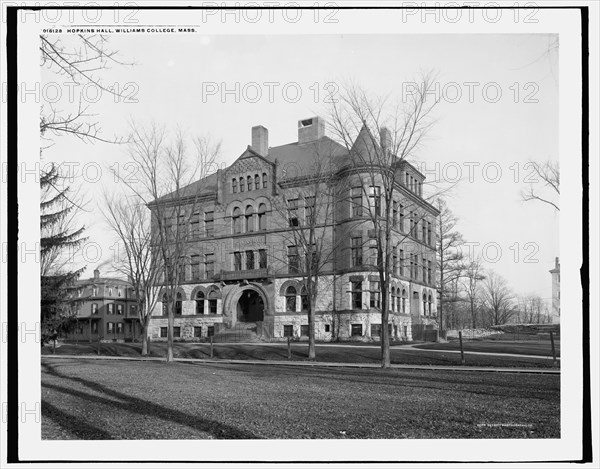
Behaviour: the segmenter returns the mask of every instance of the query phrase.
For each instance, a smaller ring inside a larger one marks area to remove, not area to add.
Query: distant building
[[[555,264],[554,268],[549,271],[552,277],[552,322],[560,322],[560,266],[559,257],[555,257]]]
[[[96,269],[92,278],[76,281],[71,290],[72,306],[76,313],[77,321],[76,327],[66,338],[67,340],[82,341],[129,341],[137,339],[141,334],[141,329],[136,308],[136,300],[130,283],[122,279],[104,277],[100,277],[100,271]]]
[[[334,251],[320,277],[316,311],[315,330],[317,340],[349,339],[360,340],[379,338],[381,331],[381,298],[375,241],[369,223],[368,206],[383,211],[381,182],[370,180],[367,169],[354,161],[358,153],[382,151],[387,134],[382,130],[380,145],[364,126],[350,150],[325,135],[325,123],[319,116],[298,121],[298,141],[269,148],[267,128],[260,126],[252,127],[252,142],[231,165],[181,190],[181,200],[199,200],[181,216],[161,214],[167,227],[185,226],[185,220],[191,220],[188,234],[190,249],[186,257],[179,260],[180,286],[176,294],[174,333],[176,340],[197,340],[229,330],[255,328],[266,339],[303,338],[308,336],[307,295],[298,267],[301,252],[290,238],[289,232],[315,213],[315,195],[309,195],[312,182],[317,175],[314,171],[316,157],[328,167],[327,181],[335,181],[335,207],[330,218],[318,221]],[[395,340],[411,340],[412,326],[436,328],[436,221],[439,211],[423,198],[424,175],[408,162],[398,159],[393,166],[396,176],[392,214],[393,270],[390,277],[389,306],[389,327]],[[165,340],[167,335],[166,307],[159,302],[150,321],[149,333],[153,340]]]

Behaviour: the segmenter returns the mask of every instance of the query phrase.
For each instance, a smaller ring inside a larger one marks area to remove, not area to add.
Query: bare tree
[[[392,249],[402,240],[393,235],[393,206],[400,189],[400,174],[396,171],[403,162],[415,157],[415,153],[433,124],[432,111],[438,101],[431,99],[430,92],[433,86],[433,75],[423,77],[402,104],[389,107],[385,99],[372,98],[359,86],[348,86],[339,96],[339,100],[332,105],[330,119],[333,132],[337,138],[348,149],[352,176],[362,189],[362,199],[368,201],[366,207],[367,222],[371,229],[370,237],[375,243],[376,256],[374,267],[379,277],[381,321],[381,367],[390,368],[389,300],[390,278],[394,269]]]
[[[514,300],[514,296],[507,284],[506,280],[494,271],[489,271],[486,278],[483,283],[483,304],[487,317],[488,325],[499,325],[506,324],[514,315],[516,310]]]
[[[517,301],[519,313],[519,316],[522,322],[528,324],[542,324],[548,322],[548,318],[545,313],[546,307],[545,309],[544,300],[538,295],[532,294],[528,295],[520,296]]]
[[[483,273],[482,258],[478,256],[467,264],[464,269],[463,278],[463,286],[469,306],[471,322],[471,326],[473,329],[477,328],[477,309],[479,305],[481,293],[481,281],[485,280],[485,275]]]
[[[521,193],[521,197],[523,201],[538,201],[544,203],[553,207],[555,211],[560,211],[559,205],[560,191],[560,172],[558,163],[550,161],[544,163],[532,162],[526,163],[533,168],[533,172],[528,179],[531,180],[530,187]],[[541,187],[535,187],[534,184],[541,184]]]
[[[137,196],[140,203],[146,205],[151,211],[152,248],[154,260],[160,267],[162,275],[157,287],[162,289],[162,301],[168,317],[167,350],[167,361],[173,361],[173,338],[174,316],[178,303],[178,292],[192,247],[191,237],[193,226],[199,219],[199,202],[202,198],[207,176],[214,171],[216,158],[220,150],[220,143],[215,144],[208,138],[194,138],[190,144],[181,131],[176,132],[173,138],[169,139],[164,129],[155,124],[145,127],[132,123],[129,147],[129,155],[137,170],[134,181],[120,178]]]
[[[100,209],[107,223],[118,239],[119,243],[118,254],[113,263],[114,268],[129,279],[135,295],[137,313],[142,329],[142,356],[148,355],[148,330],[149,322],[158,299],[158,290],[156,286],[159,280],[160,267],[152,251],[152,247],[156,244],[153,240],[153,233],[150,228],[150,220],[149,213],[136,196],[125,197],[104,192],[103,205]]]

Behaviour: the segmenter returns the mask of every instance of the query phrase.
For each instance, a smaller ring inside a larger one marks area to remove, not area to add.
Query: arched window
[[[405,314],[406,314],[406,304],[407,294],[405,289],[403,289],[402,292],[402,313]]]
[[[232,193],[237,193],[237,180],[238,179],[234,178],[232,180]]]
[[[255,185],[255,189],[257,190],[260,189],[260,178],[258,174],[256,174],[254,178]]]
[[[268,174],[264,173],[262,175],[262,182],[263,188],[267,188],[267,175]]]
[[[266,205],[261,203],[258,208],[258,230],[263,231],[267,229],[266,224]]]
[[[391,290],[391,308],[393,312],[397,312],[397,300],[396,291],[395,287],[392,287]]]
[[[233,233],[236,234],[241,233],[241,211],[239,207],[235,207],[233,211],[232,215]]]
[[[214,290],[209,293],[208,297],[209,311],[210,314],[217,314],[217,309],[218,293]]]
[[[286,298],[286,311],[291,312],[295,312],[296,310],[296,290],[293,286],[289,286],[286,290],[285,294]]]
[[[301,307],[302,311],[308,311],[309,307],[309,300],[306,287],[302,286],[300,293],[301,301]]]
[[[252,176],[247,176],[247,181],[248,191],[251,191],[252,189]]]
[[[240,192],[244,192],[245,190],[245,179],[242,177],[239,178],[240,188]]]
[[[181,315],[182,313],[182,297],[181,293],[177,293],[176,297],[175,308],[175,314],[177,315]]]
[[[195,298],[196,306],[196,314],[199,315],[204,314],[204,302],[205,296],[203,292],[202,291],[198,291],[196,295],[196,300]]]
[[[245,212],[245,232],[253,232],[254,230],[254,211],[252,206],[248,205]]]
[[[423,300],[423,314],[426,315],[427,313],[427,298],[426,294],[423,294],[422,298]]]
[[[428,312],[431,317],[432,314],[432,298],[431,293],[428,298]]]

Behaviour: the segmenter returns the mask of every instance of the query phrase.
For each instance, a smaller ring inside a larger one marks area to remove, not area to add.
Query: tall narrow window
[[[258,174],[256,174],[254,178],[255,185],[255,189],[257,190],[260,189],[260,178]]]
[[[398,222],[398,203],[397,201],[393,201],[392,204],[392,224],[395,228],[397,226]]]
[[[369,265],[371,265],[375,266],[379,265],[378,260],[378,253],[377,244],[376,240],[372,239],[370,240],[369,249]]]
[[[177,315],[181,315],[182,313],[182,297],[181,293],[177,293],[176,297],[175,308],[175,314]]]
[[[252,176],[247,176],[247,185],[248,191],[251,191],[252,189]]]
[[[393,274],[398,275],[399,271],[398,260],[398,250],[397,246],[394,246],[392,250],[392,264]]]
[[[406,172],[405,175],[405,185],[408,189],[409,185],[409,177],[410,177],[408,172]]]
[[[237,180],[238,179],[234,178],[232,180],[232,193],[237,193]]]
[[[302,286],[300,293],[301,301],[301,310],[306,312],[309,308],[309,300],[307,291],[306,287]]]
[[[237,234],[241,233],[241,212],[240,208],[236,207],[233,211],[232,215],[233,233]]]
[[[204,301],[205,297],[203,292],[202,291],[198,291],[196,295],[195,302],[195,311],[196,315],[200,315],[204,314]]]
[[[406,314],[406,306],[407,294],[406,290],[403,289],[402,292],[402,313],[405,314]]]
[[[248,205],[246,208],[245,215],[245,232],[253,232],[254,230],[254,211],[252,206]]]
[[[267,267],[267,251],[264,249],[260,249],[259,252],[259,268],[262,269],[266,269]]]
[[[299,272],[299,259],[298,250],[297,246],[288,246],[288,255],[287,253],[288,261],[288,272],[291,274],[295,274]]]
[[[404,250],[402,249],[400,249],[399,254],[399,274],[400,276],[404,276],[405,275],[404,266]]]
[[[427,315],[427,298],[425,294],[424,293],[422,298],[423,302],[423,315]]]
[[[199,280],[200,278],[200,255],[191,255],[191,272],[192,280]]]
[[[296,310],[296,289],[292,286],[288,286],[285,293],[286,301],[286,311],[289,312],[295,312]]]
[[[209,313],[210,314],[216,315],[218,312],[218,293],[214,290],[209,293],[208,297]]]
[[[428,268],[427,283],[431,285],[432,283],[433,285],[432,276],[432,263],[429,259],[427,262],[428,264]]]
[[[313,225],[315,221],[314,216],[315,218],[315,196],[308,196],[310,197],[305,197],[305,217],[306,223],[309,227]]]
[[[370,307],[373,308],[380,308],[381,306],[381,300],[380,283],[377,281],[370,281]]]
[[[247,251],[246,252],[246,269],[248,270],[252,270],[255,268],[254,253],[253,251],[249,250]]]
[[[404,223],[405,223],[404,216],[404,207],[401,203],[400,205],[399,212],[399,227],[398,225],[399,230],[403,233],[405,232],[405,228]]]
[[[352,259],[352,266],[355,267],[362,265],[363,261],[362,250],[362,237],[352,237],[351,241]]]
[[[245,178],[243,177],[241,177],[239,178],[240,192],[244,192],[245,190]]]
[[[267,173],[263,173],[262,176],[262,182],[263,188],[267,188]]]
[[[209,279],[213,277],[214,275],[214,267],[215,257],[214,253],[209,253],[205,254],[205,270],[206,278]]]
[[[107,306],[107,313],[110,314],[114,314],[114,303],[109,303]]]
[[[430,317],[432,314],[432,296],[431,293],[428,297],[428,313]]]
[[[289,226],[291,227],[295,227],[299,226],[298,213],[298,199],[290,199],[287,201],[288,205],[288,212]]]
[[[352,209],[352,217],[362,217],[362,187],[355,187],[351,189]]]
[[[261,203],[258,208],[258,230],[263,231],[267,229],[266,224],[266,205]]]
[[[425,282],[426,282],[427,278],[427,262],[425,258],[422,258],[422,281]]]
[[[186,281],[186,263],[185,258],[181,257],[179,260],[177,268],[178,270],[178,280],[181,284],[182,283]]]
[[[242,253],[240,252],[235,252],[233,253],[234,257],[234,270],[237,271],[241,271],[242,269]]]
[[[425,243],[427,239],[427,231],[426,222],[427,221],[423,220],[421,222],[422,233],[421,231],[421,240]]]
[[[431,222],[427,222],[427,244],[431,246],[432,246],[432,231]]]
[[[98,310],[98,304],[96,303],[92,303],[91,306],[91,314],[93,315],[97,314]]]
[[[381,216],[381,188],[378,186],[371,186],[370,189],[369,196],[370,208],[373,212],[372,213],[376,216]]]
[[[200,213],[196,211],[196,212],[193,213],[191,221],[191,230],[192,238],[196,239],[196,238],[200,237]]]
[[[352,284],[352,308],[355,309],[362,309],[362,281],[353,281]]]
[[[211,211],[209,212],[205,212],[204,216],[205,226],[205,233],[207,237],[211,237],[214,236],[214,213],[215,212]]]

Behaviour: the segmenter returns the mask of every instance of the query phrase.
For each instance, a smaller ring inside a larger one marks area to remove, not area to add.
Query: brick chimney
[[[307,118],[309,119],[298,120],[298,144],[313,142],[325,136],[325,122],[322,118],[318,117]]]
[[[252,127],[252,149],[256,152],[263,156],[267,156],[268,152],[268,130],[262,125]]]
[[[384,152],[390,152],[392,149],[392,138],[391,133],[389,129],[385,127],[382,127],[380,131],[380,136],[381,146]]]
[[[99,269],[95,269],[94,272],[94,280],[99,280],[100,276],[100,272]]]

